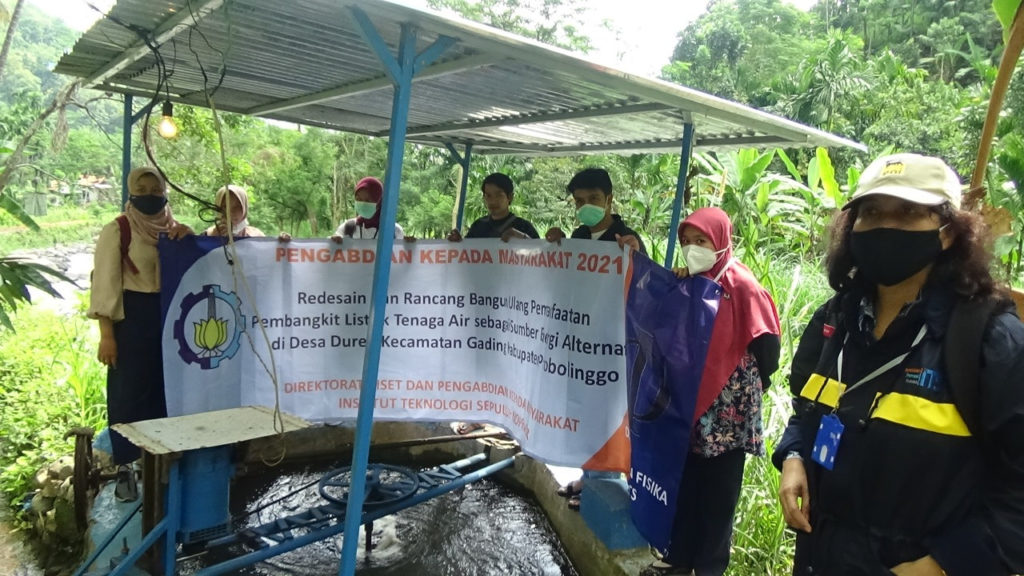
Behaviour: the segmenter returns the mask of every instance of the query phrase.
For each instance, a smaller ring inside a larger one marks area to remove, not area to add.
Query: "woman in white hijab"
[[[228,185],[219,189],[216,194],[215,203],[220,209],[217,223],[202,233],[207,236],[227,236],[227,223],[229,220],[233,238],[264,237],[264,233],[257,228],[250,226],[247,219],[248,213],[248,196],[245,188],[234,185]],[[228,191],[232,192],[229,199]],[[230,218],[227,217],[230,211]]]

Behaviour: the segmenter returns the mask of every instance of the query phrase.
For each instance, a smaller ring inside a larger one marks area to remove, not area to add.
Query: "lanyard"
[[[360,233],[360,239],[365,238],[365,233],[364,233],[366,229],[362,224],[359,225]],[[374,234],[372,238],[374,239],[376,238],[378,233],[379,233],[379,225],[375,230]]]
[[[927,331],[926,325],[922,325],[918,333],[907,352],[896,357],[887,362],[865,376],[852,385],[846,388],[843,395],[886,372],[896,366],[901,364],[910,354],[913,350],[923,339]],[[843,356],[846,344],[850,335],[847,333],[837,359],[837,376],[842,383]]]

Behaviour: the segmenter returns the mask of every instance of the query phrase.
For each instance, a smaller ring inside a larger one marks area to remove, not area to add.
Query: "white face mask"
[[[239,223],[233,225],[232,231],[232,235],[236,236],[240,234],[248,227],[248,223],[247,218],[243,218]]]
[[[725,249],[715,252],[708,248],[689,243],[681,248],[681,253],[687,268],[689,275],[695,275],[710,270],[718,260],[718,256],[726,251]]]

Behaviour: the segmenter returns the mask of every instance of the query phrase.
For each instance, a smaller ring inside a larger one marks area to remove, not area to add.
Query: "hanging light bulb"
[[[158,133],[163,137],[167,139],[171,139],[177,136],[178,132],[178,128],[173,118],[173,107],[171,101],[165,101],[162,108],[162,117],[158,126]]]

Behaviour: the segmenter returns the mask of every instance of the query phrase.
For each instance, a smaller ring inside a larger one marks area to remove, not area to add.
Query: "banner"
[[[626,324],[628,383],[629,433],[631,444],[631,465],[628,477],[631,497],[631,514],[638,531],[655,547],[664,553],[668,548],[676,512],[678,491],[687,456],[697,396],[720,296],[720,285],[703,276],[680,279],[642,254],[632,253],[627,275]]]
[[[554,464],[625,471],[628,465],[628,441],[625,436],[626,409],[623,282],[624,254],[615,243],[565,240],[560,245],[539,241],[470,240],[459,243],[432,240],[397,244],[393,251],[374,416],[376,420],[485,421],[505,428],[530,455]],[[345,240],[344,244],[313,240],[246,239],[235,243],[234,253],[217,238],[193,237],[180,241],[160,241],[165,376],[168,411],[171,416],[248,405],[275,405],[274,372],[282,410],[319,423],[353,418],[357,413],[364,354],[369,341],[371,284],[377,244],[370,240]]]

